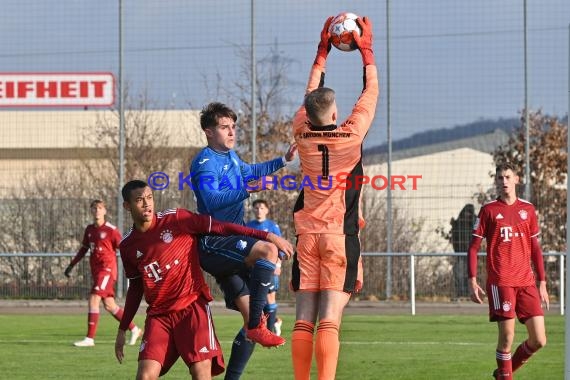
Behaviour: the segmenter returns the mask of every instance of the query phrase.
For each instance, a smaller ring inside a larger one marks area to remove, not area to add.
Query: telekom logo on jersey
[[[503,239],[503,242],[507,242],[511,241],[511,238],[516,237],[523,237],[525,233],[519,232],[521,233],[517,232],[513,233],[513,228],[509,226],[503,226],[505,227],[500,227],[500,235]]]
[[[154,278],[154,282],[158,282],[158,281],[162,280],[161,273],[163,273],[171,269],[179,264],[179,263],[178,259],[174,260],[173,264],[168,264],[161,268],[159,263],[156,261],[144,266],[144,269],[147,274],[148,278]]]

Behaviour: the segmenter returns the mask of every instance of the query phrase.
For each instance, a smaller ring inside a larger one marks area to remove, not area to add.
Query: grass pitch
[[[364,380],[443,379],[492,379],[491,374],[495,367],[494,350],[496,339],[496,326],[481,315],[418,315],[414,316],[346,315],[341,330],[341,349],[336,379]],[[86,326],[86,315],[0,315],[0,377],[6,379],[134,379],[136,372],[138,346],[125,346],[125,362],[119,366],[114,356],[114,344],[117,322],[106,313],[101,316],[95,347],[77,349],[72,343],[83,338]],[[564,317],[548,315],[546,319],[549,340],[545,348],[533,356],[531,360],[516,373],[516,379],[540,380],[560,379],[564,378]],[[289,340],[294,316],[280,315],[284,320],[283,335],[289,342],[283,347],[274,350],[257,347],[242,379],[293,379]],[[214,315],[217,333],[223,347],[226,363],[229,357],[231,342],[242,319],[236,315]],[[189,379],[188,370],[180,359],[163,379]],[[527,334],[521,324],[517,329],[516,344]],[[137,314],[136,322],[142,326],[143,316]]]

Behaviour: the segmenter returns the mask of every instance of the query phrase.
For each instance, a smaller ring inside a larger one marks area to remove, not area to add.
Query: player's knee
[[[275,263],[277,262],[278,252],[277,248],[274,244],[266,242],[265,242],[261,245],[260,245],[256,251],[255,259],[264,259],[269,261]]]
[[[117,307],[117,306],[114,302],[110,301],[104,299],[103,304],[104,308],[107,312],[112,313],[116,311]]]
[[[547,342],[547,340],[546,336],[542,336],[535,339],[529,340],[528,344],[534,351],[538,351],[539,350],[545,346]]]
[[[504,333],[506,334],[501,334],[499,335],[498,346],[497,348],[502,351],[509,351],[512,346],[514,339],[514,333]]]

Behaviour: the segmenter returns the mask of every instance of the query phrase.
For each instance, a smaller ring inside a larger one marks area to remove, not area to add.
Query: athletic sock
[[[121,322],[124,312],[123,308],[119,307],[117,307],[117,309],[111,313],[116,320],[120,322]],[[128,330],[132,330],[137,326],[131,321],[128,328],[130,329]]]
[[[100,315],[98,311],[89,311],[88,316],[88,326],[87,337],[93,339],[95,337],[98,325],[99,317]]]
[[[497,380],[512,380],[512,367],[511,352],[504,352],[496,350],[496,360],[498,368],[497,369]]]
[[[260,259],[256,261],[251,273],[250,288],[250,313],[248,325],[248,329],[253,329],[259,326],[264,307],[267,301],[267,296],[270,285],[272,284],[273,274],[276,268],[274,264],[264,259]]]
[[[340,345],[339,336],[339,329],[337,324],[332,320],[320,320],[319,325],[317,329],[315,350],[318,372],[318,380],[334,380],[335,378]]]
[[[292,358],[295,380],[309,380],[312,361],[314,324],[306,321],[299,320],[295,322],[291,338],[292,354]]]
[[[246,339],[246,338],[244,329],[241,329],[236,336],[233,342],[229,361],[225,373],[224,380],[236,380],[240,378],[244,371],[248,361],[254,350],[256,344]]]
[[[273,303],[274,304],[266,304],[264,308],[264,312],[267,316],[267,327],[269,330],[274,332],[274,327],[276,320],[277,312],[277,308],[278,308],[277,304]]]
[[[512,358],[512,371],[513,373],[529,360],[529,359],[536,351],[531,348],[528,344],[528,341],[525,341],[519,345],[516,350]]]

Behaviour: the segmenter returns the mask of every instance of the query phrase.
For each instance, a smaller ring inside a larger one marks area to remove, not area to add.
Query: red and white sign
[[[114,78],[112,73],[0,73],[0,107],[74,107],[97,106],[111,106],[114,102]]]

